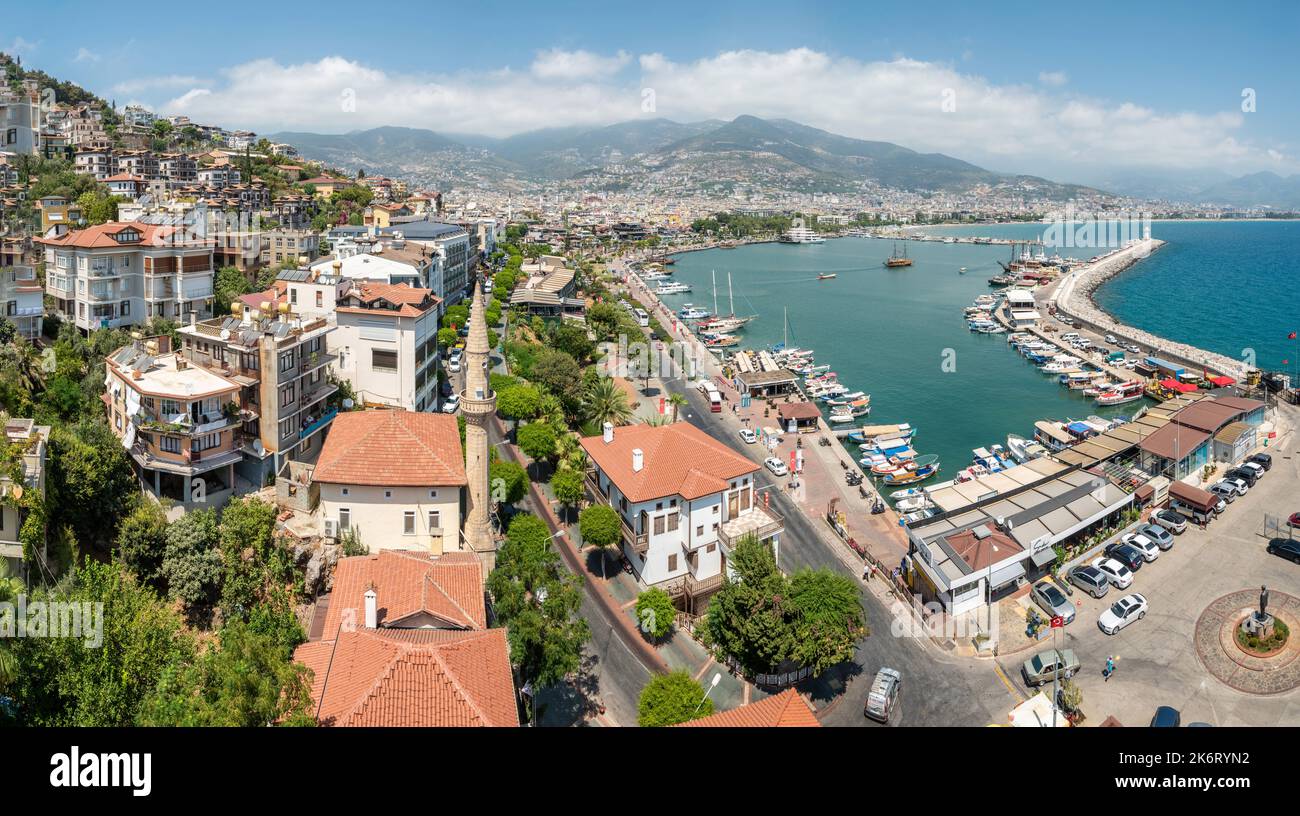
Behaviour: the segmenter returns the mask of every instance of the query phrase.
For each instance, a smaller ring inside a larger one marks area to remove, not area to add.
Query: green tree
[[[282,722],[297,725],[311,724],[310,671],[304,666],[294,663],[275,640],[256,632],[247,624],[236,620],[221,631],[219,645],[211,645],[192,661],[171,665],[162,676],[156,689],[142,704],[138,722],[146,726],[216,727],[261,727]]]
[[[252,292],[253,288],[246,275],[237,268],[232,266],[222,267],[217,273],[214,282],[214,302],[213,309],[215,314],[222,315],[229,314],[231,303],[238,297]]]
[[[594,504],[582,510],[579,516],[579,529],[583,543],[597,548],[601,556],[602,578],[606,578],[605,565],[607,548],[616,545],[621,539],[621,521],[616,511],[604,504]]]
[[[0,558],[0,603],[16,603],[18,596],[26,591],[22,581],[10,573],[9,560]],[[0,691],[4,690],[8,684],[15,679],[18,671],[17,658],[9,647],[7,638],[0,638]]]
[[[222,512],[220,523],[220,545],[223,567],[221,598],[220,605],[226,620],[245,619],[255,606],[266,598],[274,587],[283,587],[292,581],[294,572],[290,557],[274,536],[276,507],[255,497],[230,502]]]
[[[626,424],[631,421],[633,413],[626,393],[610,377],[601,377],[589,383],[584,394],[583,407],[584,414],[587,420],[599,424],[609,421],[615,425]]]
[[[566,351],[550,348],[543,348],[537,353],[530,370],[530,378],[561,399],[567,413],[574,414],[581,407],[582,393],[582,371],[576,359]]]
[[[133,469],[121,443],[103,422],[84,421],[73,426],[54,427],[50,434],[48,500],[51,511],[50,526],[57,527],[67,523],[72,527],[78,542],[107,549],[116,538],[118,524],[129,512],[137,490]]]
[[[635,608],[638,625],[642,632],[657,642],[672,631],[676,613],[671,597],[663,590],[657,587],[652,587],[639,594]]]
[[[535,418],[540,410],[542,401],[541,394],[536,387],[525,384],[518,384],[502,390],[497,393],[497,410],[503,417],[513,420],[516,428],[521,420],[529,420]]]
[[[790,658],[817,673],[854,657],[857,642],[867,635],[861,601],[861,593],[857,582],[848,576],[829,570],[801,570],[791,578],[789,596],[793,614],[793,648]]]
[[[583,647],[589,637],[588,623],[579,615],[582,579],[564,569],[554,548],[549,528],[542,520],[530,514],[519,514],[513,518],[497,557],[496,565],[486,584],[499,623],[507,628],[512,662],[519,670],[521,677],[538,688],[554,685],[579,669]]]
[[[449,327],[440,329],[437,333],[437,343],[440,348],[453,348],[459,340],[459,336],[457,330]]]
[[[490,464],[491,493],[494,500],[507,504],[514,504],[521,500],[528,492],[530,481],[526,471],[522,466],[514,462],[505,460],[500,460]]]
[[[543,422],[535,422],[523,426],[519,428],[516,435],[518,444],[522,451],[535,461],[550,460],[556,453],[556,434],[550,426]]]
[[[689,405],[688,401],[682,394],[676,393],[671,393],[667,400],[668,404],[672,409],[672,423],[678,420],[680,409]]]
[[[735,658],[750,670],[763,672],[772,670],[793,652],[793,629],[788,620],[786,606],[788,586],[785,578],[778,570],[771,552],[751,535],[741,539],[733,550],[729,565],[736,574],[736,580],[725,578],[721,589],[710,600],[701,631],[706,641],[722,656]]]
[[[158,503],[140,497],[131,513],[123,519],[118,531],[116,546],[118,558],[143,582],[157,588],[162,585],[162,567],[167,544],[168,524],[165,513]]]
[[[656,675],[642,690],[638,704],[638,724],[643,727],[661,727],[674,725],[713,714],[713,702],[706,698],[704,688],[685,671],[676,671],[668,674]]]
[[[594,343],[588,338],[586,326],[573,322],[561,322],[554,331],[550,339],[551,345],[557,350],[570,356],[579,363],[589,362],[595,350]]]
[[[203,617],[220,596],[223,562],[220,547],[220,530],[215,510],[210,509],[187,512],[166,529],[164,555],[161,566],[161,574],[165,581],[169,597],[180,602],[186,614],[192,619]]]
[[[585,494],[584,474],[580,471],[563,466],[553,474],[550,483],[551,489],[555,497],[568,512],[579,504]]]

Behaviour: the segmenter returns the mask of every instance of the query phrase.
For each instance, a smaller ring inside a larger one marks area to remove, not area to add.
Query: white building
[[[333,539],[353,529],[372,553],[382,550],[416,550],[438,554],[462,549],[460,532],[461,494],[467,482],[456,419],[450,415],[387,410],[345,412],[338,415],[322,449],[311,480],[318,487],[322,535]]]
[[[6,561],[12,576],[25,576],[22,544],[18,535],[28,513],[18,503],[29,490],[43,497],[45,488],[45,460],[50,426],[37,426],[32,419],[13,418],[5,420],[4,437],[0,444],[19,447],[15,461],[21,461],[23,483],[15,484],[10,473],[0,473],[0,561]],[[38,556],[42,558],[46,555],[42,551]]]
[[[778,560],[783,521],[757,494],[756,465],[687,422],[663,426],[635,425],[614,428],[607,423],[602,436],[587,437],[580,441],[590,460],[588,490],[596,500],[607,503],[621,516],[624,553],[644,584],[663,587],[689,611],[698,611],[710,594],[720,588],[730,552],[743,537],[751,534],[770,547]]]
[[[438,357],[437,335],[441,310],[439,300],[427,289],[365,281],[345,281],[340,288],[335,310],[337,328],[331,337],[331,351],[337,354],[336,373],[352,383],[358,399],[367,407],[388,407],[420,412],[436,410]]]
[[[34,84],[19,91],[14,91],[7,88],[0,89],[0,152],[20,154],[37,154],[40,145],[41,117],[40,98]]]

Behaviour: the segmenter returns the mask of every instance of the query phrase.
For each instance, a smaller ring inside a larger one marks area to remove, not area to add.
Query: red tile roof
[[[1011,537],[997,530],[990,530],[990,534],[980,539],[971,528],[960,532],[948,535],[946,540],[955,553],[973,570],[984,569],[1023,552],[1023,547]]]
[[[373,587],[377,595],[378,624],[382,627],[407,627],[425,624],[429,618],[437,619],[438,626],[485,630],[487,621],[482,563],[473,553],[451,552],[439,556],[417,551],[381,550],[376,553],[340,559],[335,569],[333,587],[322,636],[332,638],[343,627],[364,625],[364,594]]]
[[[389,486],[458,486],[467,484],[463,455],[455,418],[446,414],[388,410],[341,412],[335,419],[319,456],[313,477],[315,481],[328,483]]]
[[[813,710],[796,690],[789,689],[760,701],[698,719],[679,724],[680,727],[820,727]]]
[[[137,222],[111,222],[78,230],[70,231],[59,237],[36,239],[38,243],[53,246],[63,246],[81,248],[105,248],[127,246],[161,247],[174,245],[189,247],[213,246],[215,242],[201,238],[195,233],[187,234],[173,225],[156,225]],[[114,236],[127,229],[132,229],[140,234],[139,240],[122,244]]]
[[[631,502],[637,502],[675,495],[691,500],[728,489],[730,481],[756,471],[758,466],[687,422],[680,422],[664,426],[632,425],[615,428],[613,442],[605,443],[602,436],[584,437],[580,443],[593,461]],[[638,473],[632,470],[632,452],[635,448],[643,451],[643,467]]]
[[[441,301],[429,289],[417,288],[405,283],[395,284],[361,280],[353,280],[350,288],[341,300],[346,301],[354,296],[363,306],[339,306],[336,310],[342,312],[399,315],[409,317],[418,317],[436,308]],[[380,301],[386,301],[400,307],[396,309],[380,308],[376,304]]]
[[[313,670],[312,699],[317,705],[319,723],[329,726],[376,727],[518,727],[519,719],[505,629],[458,631],[431,629],[362,629],[340,633],[337,640],[309,642],[297,648],[293,659]]]

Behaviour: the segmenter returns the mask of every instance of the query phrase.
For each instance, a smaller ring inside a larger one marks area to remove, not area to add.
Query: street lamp
[[[699,711],[703,704],[703,702],[707,700],[711,692],[721,681],[721,673],[716,671],[711,679],[710,684],[699,704],[697,706],[692,716]]]

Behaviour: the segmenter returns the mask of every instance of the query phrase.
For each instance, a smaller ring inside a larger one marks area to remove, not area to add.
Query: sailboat
[[[914,262],[907,256],[906,244],[905,242],[902,256],[898,254],[897,243],[895,243],[893,253],[884,263],[884,266],[891,268],[911,266]]]
[[[731,332],[739,329],[755,319],[756,315],[737,317],[734,308],[734,292],[732,284],[731,273],[728,272],[728,291],[730,312],[729,316],[719,316],[700,327],[703,329],[716,332]],[[714,282],[714,312],[718,315],[717,300],[716,272]]]

